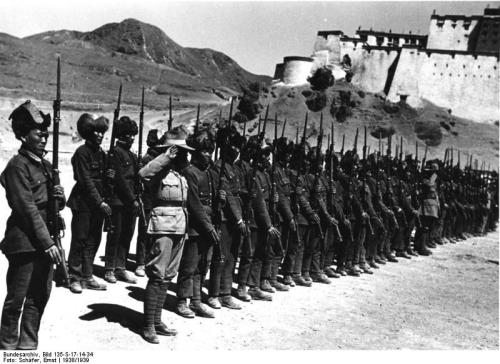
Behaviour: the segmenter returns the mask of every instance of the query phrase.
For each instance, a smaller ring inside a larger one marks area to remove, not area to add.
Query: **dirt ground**
[[[261,350],[412,349],[480,349],[499,350],[499,233],[495,232],[481,238],[474,238],[458,244],[439,246],[431,257],[420,257],[386,265],[370,276],[346,277],[334,280],[331,285],[314,284],[312,288],[297,287],[286,293],[275,293],[273,302],[258,302],[244,303],[241,311],[219,310],[215,319],[184,319],[173,312],[175,304],[175,283],[171,288],[163,314],[164,321],[179,330],[179,334],[176,338],[160,337],[161,345],[146,344],[137,332],[141,325],[145,278],[140,278],[136,285],[121,283],[108,286],[108,292],[87,291],[77,296],[62,288],[54,288],[41,325],[39,349],[44,350],[148,350]],[[0,170],[4,169],[6,161],[17,147],[17,142],[8,134],[2,132],[1,141]],[[70,155],[63,154],[61,163],[62,183],[68,196],[74,183],[69,162]],[[2,238],[9,211],[2,188],[0,194],[0,234]],[[0,301],[4,300],[7,262],[4,256],[0,254]],[[76,148],[65,138],[61,141],[63,150]],[[63,241],[64,248],[69,251],[70,235],[69,230]],[[63,214],[69,227],[71,220],[71,212],[66,208]],[[102,277],[102,260],[96,259],[98,277]],[[98,255],[104,256],[104,237]],[[134,243],[130,252],[136,252]]]

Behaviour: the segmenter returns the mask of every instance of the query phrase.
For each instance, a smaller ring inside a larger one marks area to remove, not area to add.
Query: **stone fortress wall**
[[[314,45],[310,73],[316,68],[324,66],[331,68],[345,66],[342,61],[347,54],[352,64],[350,68],[354,75],[352,82],[367,91],[375,93],[384,92],[388,100],[396,102],[403,98],[413,107],[419,107],[425,99],[437,105],[451,110],[452,114],[481,122],[493,122],[499,120],[500,103],[499,98],[500,9],[486,9],[483,15],[470,16],[454,15],[439,16],[434,13],[431,17],[428,35],[397,33],[357,29],[355,37],[349,37],[339,30],[327,31],[319,31]],[[292,80],[298,84],[307,82],[307,77],[284,77],[276,72],[275,78],[289,84],[286,80]],[[303,63],[300,69],[303,76],[307,71]]]

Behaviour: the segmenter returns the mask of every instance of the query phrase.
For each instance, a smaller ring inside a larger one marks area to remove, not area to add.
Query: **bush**
[[[326,94],[323,92],[315,92],[306,100],[306,104],[308,108],[308,109],[314,112],[320,111],[326,106],[327,100]]]
[[[244,94],[241,98],[237,108],[241,114],[245,116],[247,120],[251,120],[255,118],[261,111],[262,107],[259,102],[259,87],[260,87],[258,83],[253,83],[249,85],[249,88],[244,90]]]
[[[335,80],[331,70],[325,67],[317,69],[312,76],[308,78],[308,82],[310,83],[313,90],[322,91],[326,90],[329,87],[333,86]]]

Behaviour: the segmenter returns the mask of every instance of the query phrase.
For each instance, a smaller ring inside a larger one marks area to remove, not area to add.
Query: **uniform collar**
[[[36,155],[25,148],[23,147],[22,146],[19,150],[19,154],[23,155],[26,157],[27,157],[33,161],[41,164],[43,158]]]

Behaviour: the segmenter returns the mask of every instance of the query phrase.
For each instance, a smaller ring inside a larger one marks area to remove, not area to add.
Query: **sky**
[[[379,30],[427,34],[430,17],[434,9],[438,15],[451,14],[480,15],[488,3],[492,7],[500,7],[500,2],[453,2],[407,1],[403,2],[371,1],[367,2],[299,1],[191,1],[139,0],[0,0],[0,32],[22,37],[50,30],[67,30],[89,31],[109,22],[119,22],[127,18],[133,18],[159,27],[172,39],[183,47],[211,48],[225,53],[250,72],[260,74],[273,75],[275,66],[286,56],[310,56],[318,30],[341,30],[348,35],[354,35],[357,28]]]

